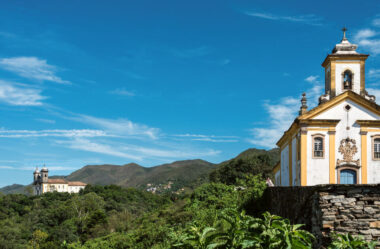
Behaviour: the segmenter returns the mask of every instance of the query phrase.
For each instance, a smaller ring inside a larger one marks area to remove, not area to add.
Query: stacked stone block
[[[272,213],[288,218],[294,223],[305,224],[305,228],[313,233],[317,237],[316,246],[318,248],[329,243],[331,232],[344,233],[349,233],[353,235],[360,235],[369,240],[376,240],[380,241],[380,185],[317,185],[319,186],[301,187],[276,187],[268,188],[264,195],[264,200]]]

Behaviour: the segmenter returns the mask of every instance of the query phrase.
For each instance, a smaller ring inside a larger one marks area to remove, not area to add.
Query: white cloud
[[[380,53],[380,38],[379,36],[380,32],[375,29],[378,28],[380,23],[380,19],[375,18],[372,22],[372,24],[375,28],[365,28],[358,30],[354,35],[354,42],[356,43],[363,48],[369,51],[371,54],[376,55]]]
[[[4,69],[15,73],[23,77],[30,79],[41,81],[49,81],[64,84],[70,84],[70,82],[61,79],[60,77],[56,76],[57,69],[55,66],[47,64],[47,61],[40,59],[36,57],[15,57],[11,58],[4,58],[0,59],[0,67]]]
[[[1,80],[0,81],[0,101],[4,102],[11,105],[20,106],[40,106],[44,103],[41,101],[47,98],[41,95],[41,90],[27,87],[27,86],[21,84],[17,84]]]
[[[65,137],[69,138],[84,137],[113,137],[113,135],[110,135],[103,131],[99,130],[95,130],[83,129],[79,130],[75,129],[69,130],[42,130],[38,131],[34,130],[8,130],[0,129],[0,137],[7,138],[17,138],[40,137]]]
[[[86,115],[81,115],[78,117],[72,119],[85,123],[93,125],[97,127],[101,127],[103,129],[107,131],[111,134],[115,134],[123,136],[144,136],[148,137],[152,139],[156,139],[159,134],[159,129],[146,126],[146,125],[134,123],[134,122],[124,119],[115,119],[117,120],[100,118]]]
[[[48,169],[50,171],[61,171],[74,170],[79,169],[75,167],[71,167],[55,166],[49,166]],[[13,169],[29,171],[33,171],[37,168],[34,167],[26,166],[24,167],[12,167]]]
[[[34,120],[41,122],[50,124],[54,124],[57,122],[54,120],[47,119],[41,118],[37,118]]]
[[[133,152],[135,154],[137,153],[143,157],[147,157],[172,158],[192,158],[206,156],[212,156],[217,155],[221,152],[214,150],[210,149],[203,151],[192,151],[173,149],[174,150],[168,149],[165,150],[161,149],[152,148],[140,147],[123,147],[126,149]]]
[[[127,153],[120,150],[109,145],[93,142],[86,139],[80,138],[74,138],[76,139],[67,142],[63,141],[57,141],[57,143],[69,144],[68,145],[68,147],[72,149],[76,149],[85,151],[98,153],[108,155],[124,158],[136,160],[141,161],[142,159],[141,157],[136,155]]]
[[[314,14],[304,15],[291,16],[287,15],[278,15],[270,13],[261,12],[255,11],[248,11],[244,14],[254,17],[270,20],[294,22],[302,23],[310,25],[321,25],[322,18],[315,15]]]
[[[377,18],[372,21],[372,25],[376,27],[380,27],[380,19],[378,18]]]
[[[380,69],[370,69],[368,73],[368,77],[372,79],[375,79],[380,78]]]
[[[2,166],[1,164],[0,169],[14,169],[14,167],[10,166]]]
[[[207,142],[224,143],[237,142],[239,141],[237,136],[220,136],[210,135],[192,134],[181,134],[177,135],[174,135],[174,137],[187,138],[193,141],[203,141]]]
[[[376,32],[370,29],[364,29],[360,30],[355,34],[354,39],[355,40],[360,40],[370,38],[376,35]]]
[[[20,166],[22,167],[16,166],[0,166],[0,170],[3,169],[21,170],[24,171],[33,171],[37,168],[34,167],[28,166]],[[62,171],[71,170],[75,170],[78,169],[74,167],[70,167],[54,166],[49,166],[48,169],[54,171]]]
[[[236,139],[221,139],[205,138],[195,138],[190,140],[195,141],[203,141],[207,142],[222,143],[232,143],[240,141]]]
[[[254,138],[248,139],[248,142],[257,145],[268,148],[272,148],[276,146],[275,144],[278,140],[289,127],[293,121],[298,115],[298,113],[300,106],[300,98],[290,97],[286,97],[275,103],[267,101],[264,105],[269,117],[268,123],[265,128],[260,127],[256,127],[251,130],[251,134]],[[317,80],[319,76],[309,76],[304,80],[312,84],[312,87],[307,91],[307,96],[309,109],[317,105],[319,97],[322,93],[323,86],[321,82]]]
[[[312,75],[308,77],[304,80],[306,81],[310,83],[311,83],[315,82],[318,78],[320,76],[314,76]]]
[[[135,96],[135,93],[131,91],[129,91],[123,88],[120,89],[120,88],[113,90],[109,92],[111,94],[124,96],[131,97]]]
[[[160,146],[160,148],[154,148],[150,146],[139,146],[126,144],[122,142],[108,141],[91,141],[85,138],[74,138],[67,141],[56,141],[57,144],[62,144],[68,148],[73,149],[97,153],[129,159],[140,161],[148,158],[152,159],[174,159],[195,158],[207,156],[214,156],[220,154],[220,151],[215,150],[211,149],[195,150],[187,148],[181,148],[172,145],[172,148],[168,148],[167,145],[163,146]]]
[[[380,53],[380,39],[374,39],[370,40],[368,39],[363,39],[358,42],[358,44],[367,49],[374,55],[376,55]]]

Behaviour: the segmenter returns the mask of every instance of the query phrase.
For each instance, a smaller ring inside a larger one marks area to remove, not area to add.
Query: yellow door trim
[[[306,186],[307,184],[307,131],[305,128],[301,128],[301,149],[301,163],[300,167],[301,173],[301,186]]]
[[[362,131],[360,132],[361,136],[361,159],[362,163],[361,172],[361,184],[367,184],[367,131]]]
[[[329,136],[329,182],[330,184],[334,184],[336,183],[335,168],[335,131],[330,131],[328,132]]]

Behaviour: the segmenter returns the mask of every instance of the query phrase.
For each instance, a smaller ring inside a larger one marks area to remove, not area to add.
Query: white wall
[[[86,187],[84,186],[68,186],[68,192],[71,193],[79,193],[81,189],[83,189]]]
[[[287,144],[281,152],[281,186],[289,186],[289,147]]]
[[[372,146],[372,137],[370,136],[376,135],[380,135],[380,133],[378,132],[368,132],[367,135],[367,176],[368,184],[375,184],[380,183],[380,160],[372,160],[373,156],[372,155],[373,151]]]
[[[340,95],[343,91],[342,86],[342,74],[345,70],[349,69],[350,71],[354,73],[353,82],[353,91],[359,94],[360,94],[360,65],[359,60],[355,62],[357,63],[350,63],[350,61],[347,61],[347,65],[345,62],[344,64],[338,63],[336,64],[335,75],[336,95]]]
[[[360,163],[362,162],[361,157],[361,148],[360,125],[356,124],[356,120],[375,120],[380,119],[378,115],[372,113],[359,105],[355,103],[350,100],[345,100],[332,108],[314,118],[317,119],[336,119],[341,120],[336,127],[335,154],[336,156],[335,161],[338,159],[343,159],[342,154],[338,151],[341,140],[349,137],[355,140],[358,151],[353,158],[355,160],[360,158]],[[347,117],[347,112],[343,109],[348,103],[351,107],[351,109],[348,113],[348,120]],[[359,170],[359,184],[361,180],[361,173]],[[372,159],[372,157],[367,157],[367,161],[370,162]],[[347,123],[350,129],[348,130],[346,129]],[[368,174],[369,177],[373,177],[371,176]],[[367,138],[370,140],[370,137]],[[369,149],[370,147],[366,147]],[[337,178],[337,171],[336,176]]]
[[[297,184],[297,160],[296,162],[297,156],[297,150],[296,145],[297,145],[295,136],[292,140],[292,186],[298,185]]]
[[[307,136],[307,185],[328,184],[329,182],[329,136],[327,131],[308,131]],[[313,135],[317,135],[315,134],[320,134],[324,135],[324,151],[325,153],[324,158],[313,158]]]
[[[50,183],[48,184],[49,186],[47,191],[52,192],[68,192],[68,185],[66,184],[62,184]]]

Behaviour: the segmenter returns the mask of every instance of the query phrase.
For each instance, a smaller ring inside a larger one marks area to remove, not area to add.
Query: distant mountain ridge
[[[209,173],[217,167],[215,164],[200,159],[177,161],[172,163],[164,164],[152,167],[144,167],[134,163],[123,165],[88,165],[74,172],[67,176],[49,176],[49,178],[63,178],[69,181],[81,181],[89,184],[98,185],[110,185],[112,184],[124,187],[134,187],[144,189],[155,187],[165,186],[170,182],[172,183],[170,187],[173,191],[190,186],[194,182],[201,178],[208,177]],[[31,185],[23,185],[15,184],[0,188],[0,192],[5,194],[18,193],[27,193],[26,188]]]
[[[4,193],[5,194],[9,194],[24,193],[25,191],[26,186],[25,185],[15,184],[11,184],[13,185],[9,185],[2,188],[0,188],[0,192]]]
[[[153,185],[166,184],[170,181],[179,183],[182,187],[194,181],[203,175],[207,175],[216,168],[216,165],[206,161],[198,159],[194,160],[178,161],[153,167],[147,168],[134,163],[128,164],[122,166],[112,165],[92,165],[86,166],[74,172],[65,178],[70,181],[81,181],[86,183],[104,185],[114,184],[125,187],[130,187],[145,188],[148,184]]]
[[[275,165],[279,160],[279,149],[274,149],[270,150],[248,149],[240,154],[236,157],[218,164],[214,164],[200,159],[179,161],[152,167],[144,167],[135,163],[131,163],[120,166],[107,164],[101,165],[87,165],[67,176],[49,176],[52,178],[63,178],[70,181],[80,181],[95,185],[108,185],[112,184],[127,187],[133,187],[143,189],[169,189],[173,192],[187,187],[191,188],[204,182],[208,181],[210,173],[221,167],[228,167],[233,160],[250,160],[263,155],[267,155],[270,159],[270,165]],[[0,192],[5,194],[16,193],[25,193],[31,191],[26,191],[27,186],[16,184],[0,188]]]

